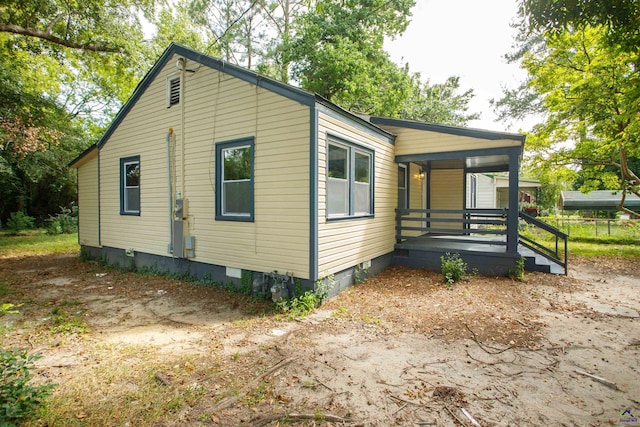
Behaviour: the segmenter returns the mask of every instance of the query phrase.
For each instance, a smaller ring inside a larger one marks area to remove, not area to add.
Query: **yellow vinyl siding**
[[[395,155],[401,155],[420,154],[469,150],[473,150],[486,148],[509,147],[516,147],[522,145],[519,140],[506,139],[498,140],[490,140],[465,136],[440,133],[431,131],[389,126],[380,126],[397,136]]]
[[[456,210],[462,210],[464,193],[463,178],[464,173],[462,169],[453,169],[451,170],[432,170],[430,174],[431,182],[431,209]],[[431,227],[441,229],[457,229],[462,228],[462,224],[458,222],[438,222],[436,218],[461,218],[461,215],[453,214],[432,214],[431,218]]]
[[[83,245],[96,247],[100,247],[99,234],[99,213],[98,190],[98,161],[97,150],[94,150],[78,169],[78,192],[79,224],[79,243]]]
[[[174,196],[179,190],[188,201],[188,232],[196,238],[195,261],[264,272],[274,271],[289,272],[300,278],[309,278],[309,162],[310,116],[309,107],[205,66],[194,73],[185,73],[181,104],[166,109],[166,78],[176,72],[176,57],[170,59],[114,132],[101,151],[102,201],[102,242],[104,246],[133,249],[151,254],[166,255],[169,242],[166,135],[169,128],[174,128],[175,140]],[[223,142],[240,138],[254,138],[254,222],[215,221],[215,142]],[[140,154],[141,172],[141,213],[139,217],[119,215],[119,158]],[[184,131],[181,127],[184,107]]]
[[[318,163],[318,272],[321,277],[338,272],[363,262],[393,251],[395,240],[395,209],[397,205],[397,165],[394,161],[394,146],[385,140],[338,119],[324,112],[319,112]],[[326,164],[327,134],[361,145],[374,151],[374,217],[340,220],[326,220]]]

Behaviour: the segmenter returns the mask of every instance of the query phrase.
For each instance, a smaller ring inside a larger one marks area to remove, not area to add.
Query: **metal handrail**
[[[532,216],[520,211],[519,213],[519,217],[529,224],[555,235],[555,249],[550,248],[525,236],[519,235],[519,243],[542,256],[563,267],[566,275],[568,274],[568,235],[556,228]],[[563,242],[564,250],[562,256],[562,258],[559,252],[560,244],[561,239]]]

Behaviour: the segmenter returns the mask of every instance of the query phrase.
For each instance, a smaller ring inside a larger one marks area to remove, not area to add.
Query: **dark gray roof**
[[[590,210],[616,210],[622,196],[621,191],[601,190],[595,190],[588,193],[583,193],[579,191],[561,191],[561,201],[563,209],[568,210],[579,210],[583,209]],[[635,211],[640,210],[640,199],[634,194],[627,194],[625,200],[624,206]]]
[[[171,57],[176,54],[222,72],[226,73],[249,83],[266,89],[310,107],[322,105],[334,111],[342,116],[353,120],[386,138],[393,142],[393,135],[365,119],[346,110],[318,95],[292,85],[286,84],[244,68],[224,61],[175,43],[171,43],[161,56],[138,84],[132,95],[119,111],[110,125],[100,139],[70,163],[71,167],[96,147],[100,149],[106,142],[128,113]]]
[[[465,136],[482,139],[493,140],[497,140],[506,139],[519,141],[524,144],[525,139],[525,135],[505,132],[499,132],[477,129],[445,125],[418,121],[413,120],[371,116],[369,122],[379,125],[394,126],[420,130],[423,130],[460,136]]]

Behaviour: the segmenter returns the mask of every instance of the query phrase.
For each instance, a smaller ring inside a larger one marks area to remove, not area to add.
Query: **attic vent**
[[[180,96],[181,92],[180,77],[173,77],[168,80],[167,101],[167,106],[168,108],[172,106],[180,104]]]

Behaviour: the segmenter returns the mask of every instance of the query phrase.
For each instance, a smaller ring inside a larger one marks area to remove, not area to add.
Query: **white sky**
[[[460,77],[461,92],[473,88],[475,96],[470,103],[470,112],[481,112],[481,119],[470,122],[468,127],[499,131],[510,131],[529,130],[533,122],[516,123],[509,128],[507,124],[495,121],[495,115],[489,103],[490,98],[500,99],[503,85],[514,89],[527,75],[514,64],[507,64],[504,55],[512,50],[512,45],[516,31],[508,25],[516,18],[517,9],[516,0],[417,0],[413,12],[411,23],[403,35],[395,40],[385,42],[385,48],[395,62],[401,63],[408,62],[412,72],[420,72],[423,79],[429,79],[431,83],[442,83],[450,76],[455,75]]]

